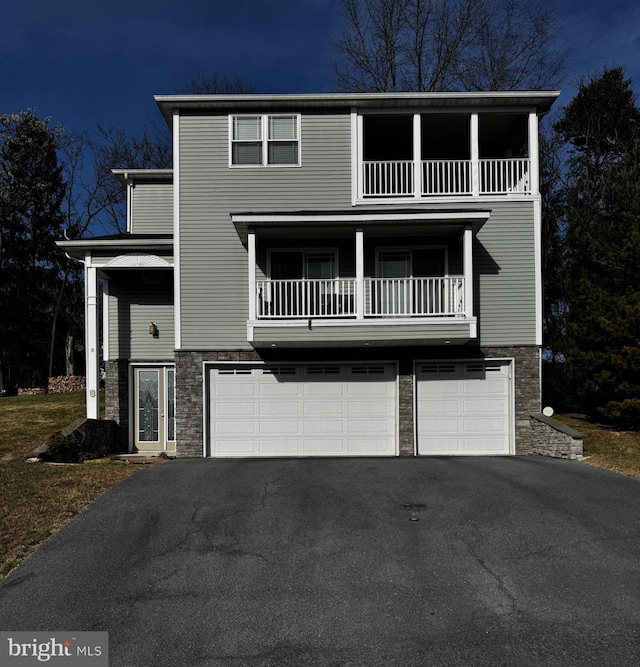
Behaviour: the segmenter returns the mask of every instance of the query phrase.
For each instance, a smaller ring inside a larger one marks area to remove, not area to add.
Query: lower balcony
[[[322,346],[399,345],[464,343],[476,337],[476,318],[469,313],[464,276],[416,278],[365,278],[360,281],[355,278],[281,280],[257,280],[255,295],[255,318],[248,321],[248,339],[257,347],[275,347],[282,345],[293,347]]]

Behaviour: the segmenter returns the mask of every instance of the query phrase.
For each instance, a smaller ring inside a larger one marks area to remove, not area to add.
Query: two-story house
[[[87,415],[97,418],[100,354],[106,368],[106,415],[127,430],[131,451],[222,457],[454,455],[505,455],[531,452],[530,413],[540,410],[541,288],[541,204],[539,190],[538,123],[554,102],[558,92],[483,92],[473,93],[158,96],[155,100],[173,132],[173,170],[115,170],[128,192],[127,234],[117,237],[61,242],[61,248],[85,262],[87,338]]]

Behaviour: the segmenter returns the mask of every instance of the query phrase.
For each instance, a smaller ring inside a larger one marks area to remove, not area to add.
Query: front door
[[[175,371],[174,367],[158,366],[145,366],[134,368],[135,398],[135,423],[134,450],[141,452],[175,452]]]

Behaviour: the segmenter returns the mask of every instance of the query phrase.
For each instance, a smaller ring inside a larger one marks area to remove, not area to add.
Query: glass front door
[[[160,366],[149,366],[134,368],[135,396],[135,436],[134,443],[136,451],[158,452],[163,451],[175,451],[175,368]]]

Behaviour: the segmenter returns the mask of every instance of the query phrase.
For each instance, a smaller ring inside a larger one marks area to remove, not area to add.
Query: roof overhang
[[[99,252],[118,253],[137,251],[158,251],[173,252],[173,241],[172,237],[159,238],[141,237],[142,238],[103,238],[68,240],[60,240],[56,241],[56,245],[73,258],[83,259],[88,254]]]
[[[489,91],[481,92],[365,93],[308,94],[194,95],[156,95],[154,98],[167,122],[171,127],[173,113],[192,112],[264,109],[293,110],[315,109],[319,110],[386,109],[479,108],[533,108],[541,116],[547,113],[561,91]]]
[[[173,180],[173,169],[111,169],[112,173],[124,184],[131,183],[171,183]]]
[[[246,243],[247,235],[251,230],[263,236],[276,236],[282,233],[295,231],[304,236],[322,236],[328,233],[338,236],[341,231],[350,235],[356,227],[364,229],[369,233],[378,231],[388,233],[389,227],[400,233],[415,233],[418,226],[431,232],[451,232],[470,227],[475,233],[481,228],[491,215],[491,210],[411,210],[383,212],[369,210],[336,212],[305,212],[231,213],[231,219],[243,243]]]

